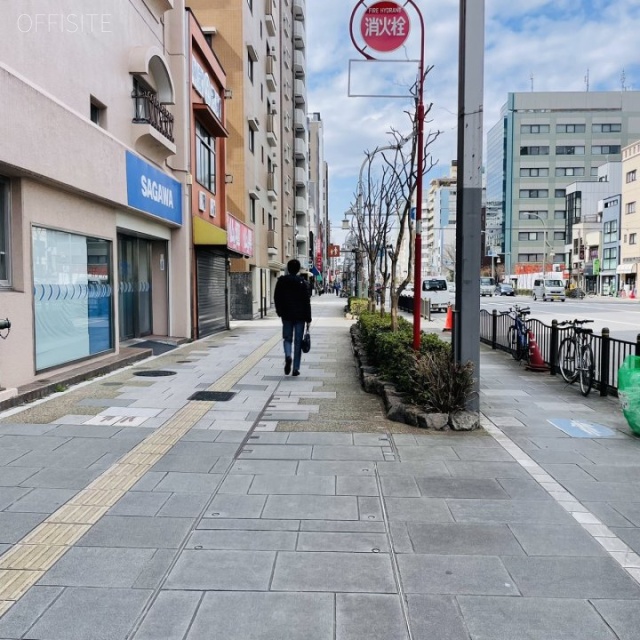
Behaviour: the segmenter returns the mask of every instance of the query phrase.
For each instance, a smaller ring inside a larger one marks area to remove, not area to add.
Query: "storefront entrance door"
[[[119,286],[119,319],[120,341],[152,334],[152,328],[151,242],[145,239],[122,235],[118,235]]]

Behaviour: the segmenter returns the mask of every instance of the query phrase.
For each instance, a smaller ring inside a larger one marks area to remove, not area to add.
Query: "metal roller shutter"
[[[226,254],[208,249],[198,248],[196,254],[197,301],[198,307],[198,337],[203,337],[227,328],[228,324],[226,280]]]

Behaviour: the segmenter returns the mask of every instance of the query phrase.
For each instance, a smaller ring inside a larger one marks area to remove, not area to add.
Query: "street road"
[[[640,300],[627,300],[603,297],[585,298],[581,300],[568,298],[565,302],[543,302],[539,300],[534,302],[531,297],[518,296],[514,297],[501,296],[491,298],[487,297],[481,298],[481,307],[490,311],[495,308],[499,311],[505,311],[514,305],[531,307],[531,317],[550,325],[553,319],[560,321],[578,319],[593,319],[594,323],[590,325],[597,334],[601,333],[603,327],[608,327],[613,338],[635,342],[640,329]]]

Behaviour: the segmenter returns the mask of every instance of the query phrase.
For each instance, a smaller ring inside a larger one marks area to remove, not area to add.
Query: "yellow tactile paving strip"
[[[14,546],[0,557],[0,617],[24,595],[44,574],[59,559],[164,455],[214,406],[215,402],[192,401],[188,403],[163,426],[151,434],[86,487],[58,509]],[[275,335],[209,387],[208,391],[228,391],[252,369],[281,339],[279,335]]]

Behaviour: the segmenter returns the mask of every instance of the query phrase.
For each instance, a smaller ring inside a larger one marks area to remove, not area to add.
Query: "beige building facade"
[[[2,3],[0,25],[0,238],[0,315],[11,320],[11,333],[0,345],[0,385],[8,391],[86,360],[98,360],[119,351],[121,341],[149,336],[190,337],[190,230],[183,186],[187,160],[185,100],[182,80],[185,67],[184,6],[177,0],[73,0],[48,2],[46,8],[13,0]]]
[[[637,296],[638,280],[638,272],[640,261],[640,140],[622,148],[622,181],[621,198],[620,263],[617,269],[620,279],[620,283],[627,293],[633,292]]]

